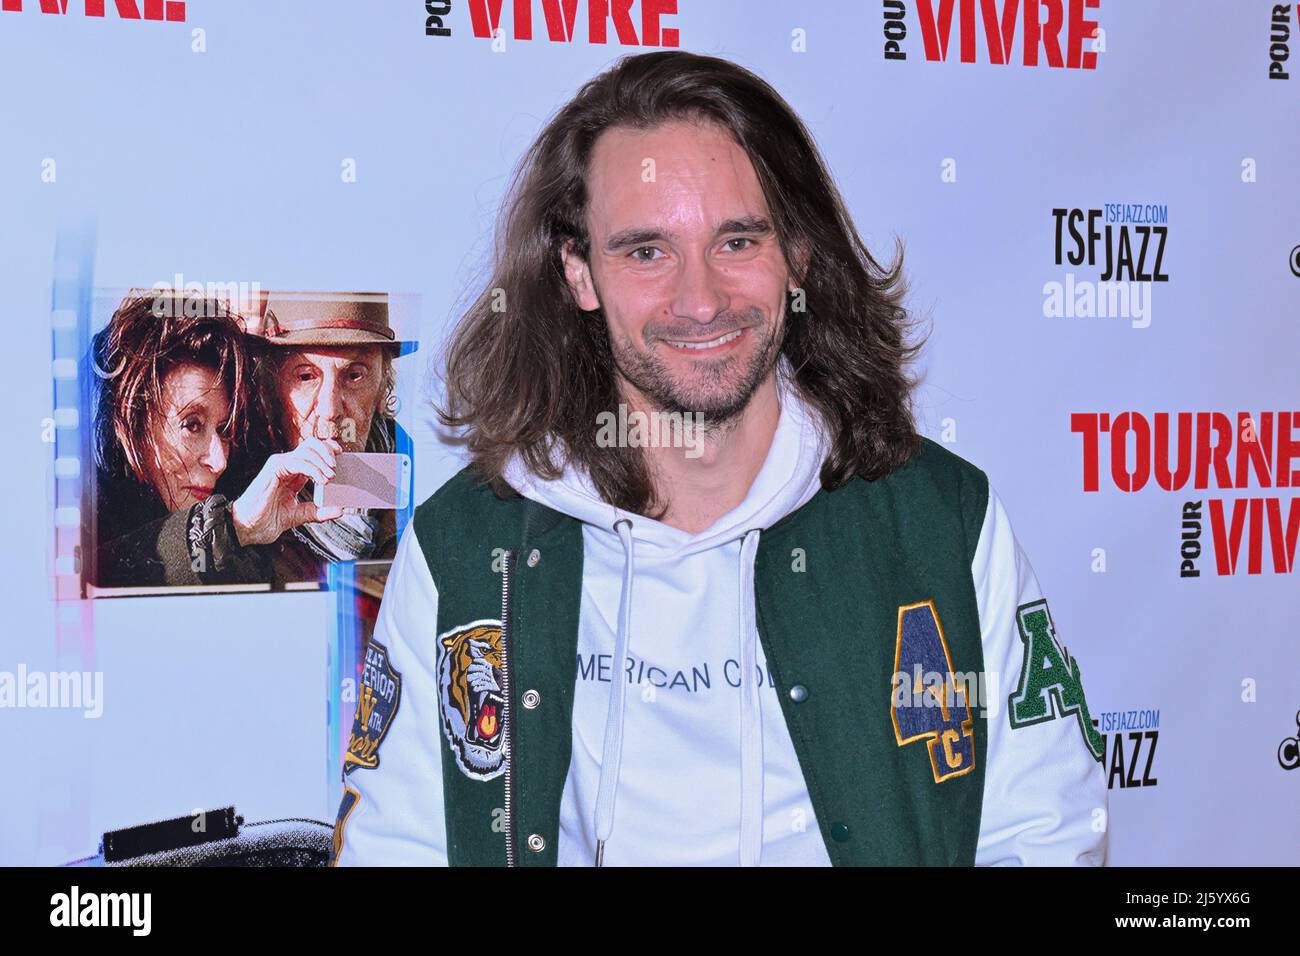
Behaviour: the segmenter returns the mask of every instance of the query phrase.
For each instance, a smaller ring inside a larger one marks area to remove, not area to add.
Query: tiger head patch
[[[441,721],[445,735],[461,771],[472,780],[491,780],[505,770],[504,714],[505,704],[502,688],[501,622],[493,620],[481,620],[454,628],[438,637],[438,680]]]

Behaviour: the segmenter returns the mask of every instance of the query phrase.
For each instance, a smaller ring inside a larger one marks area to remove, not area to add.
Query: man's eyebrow
[[[629,248],[634,248],[660,241],[676,239],[673,233],[655,228],[635,227],[614,233],[603,246],[606,252],[615,252]],[[767,218],[760,216],[748,216],[726,220],[720,224],[715,232],[715,236],[730,234],[765,235],[774,231],[771,223]]]

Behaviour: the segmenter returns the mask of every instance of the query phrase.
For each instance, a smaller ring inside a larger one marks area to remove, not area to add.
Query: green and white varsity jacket
[[[1077,660],[1068,651],[1000,501],[980,469],[928,439],[909,463],[873,483],[856,479],[829,493],[816,480],[825,447],[805,408],[783,387],[781,420],[770,453],[744,504],[694,536],[606,505],[580,474],[543,483],[514,463],[506,476],[521,495],[502,501],[465,469],[419,507],[401,542],[365,661],[335,837],[336,863],[368,865],[867,865],[1102,864],[1105,858],[1107,810],[1101,739],[1090,721]]]

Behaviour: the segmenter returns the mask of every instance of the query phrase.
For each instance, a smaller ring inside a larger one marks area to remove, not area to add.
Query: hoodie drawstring
[[[607,713],[596,803],[596,866],[603,866],[604,846],[612,830],[617,781],[621,759],[627,681],[625,677],[628,665],[628,648],[630,638],[634,565],[634,545],[631,520],[621,518],[614,526],[623,545],[625,559],[620,598],[614,657],[616,667]]]
[[[755,528],[746,533],[741,546],[739,577],[740,664],[741,668],[741,785],[740,866],[758,866],[763,842],[763,748],[760,691],[761,679],[758,675],[756,619],[755,615],[754,564],[760,533]]]
[[[756,528],[746,533],[741,546],[739,576],[741,755],[741,808],[739,862],[741,866],[757,866],[760,860],[763,838],[763,787],[764,765],[761,706],[757,656],[757,632],[755,616],[754,567],[760,532]],[[616,792],[622,750],[630,637],[634,572],[634,543],[631,520],[621,519],[614,525],[624,549],[624,564],[614,656],[616,668],[607,711],[596,803],[596,866],[603,866],[604,847],[612,831]]]

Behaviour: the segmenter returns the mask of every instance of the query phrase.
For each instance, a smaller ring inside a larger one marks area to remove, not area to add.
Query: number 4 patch
[[[1009,698],[1009,722],[1014,729],[1072,715],[1076,717],[1086,743],[1095,760],[1102,762],[1104,754],[1104,741],[1092,724],[1083,691],[1078,663],[1059,642],[1046,600],[1042,599],[1017,607],[1017,626],[1025,650],[1019,686]]]
[[[927,600],[899,607],[891,713],[897,744],[901,747],[920,741],[926,742],[935,784],[970,773],[975,767],[975,737],[966,684],[954,671],[950,653],[934,601]]]

